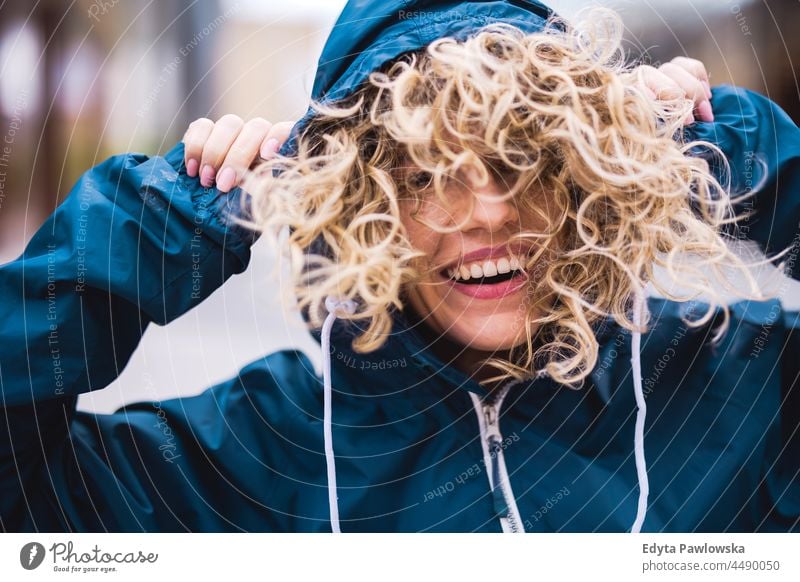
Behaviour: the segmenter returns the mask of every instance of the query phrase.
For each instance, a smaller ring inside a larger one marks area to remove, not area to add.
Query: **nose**
[[[465,195],[472,195],[472,215],[466,218],[462,231],[478,230],[496,233],[504,230],[510,225],[519,227],[519,213],[517,207],[518,201],[507,195],[507,191],[500,186],[495,178],[490,175],[487,183],[477,187],[474,181],[465,184]],[[467,210],[469,210],[469,204],[466,204]]]

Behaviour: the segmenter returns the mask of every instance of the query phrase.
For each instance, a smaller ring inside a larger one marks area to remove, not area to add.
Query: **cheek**
[[[400,220],[408,236],[409,241],[414,248],[427,254],[428,260],[432,259],[439,248],[440,248],[443,235],[430,227],[429,224],[439,224],[439,218],[430,204],[424,204],[420,210],[416,215],[412,216],[413,204],[408,203],[400,205]]]
[[[427,256],[426,261],[431,259],[439,245],[439,240],[442,236],[421,224],[411,219],[410,224],[406,225],[406,232],[408,233],[409,241],[414,249],[424,252]]]
[[[426,272],[442,246],[443,242],[443,235],[423,223],[430,221],[430,213],[424,214],[420,211],[418,218],[412,217],[411,212],[413,208],[413,204],[401,205],[400,210],[400,218],[407,235],[409,242],[414,249],[423,252],[426,256],[419,258],[416,266],[419,274]],[[441,331],[436,321],[432,321],[432,312],[441,299],[437,297],[437,289],[426,276],[421,275],[417,281],[408,284],[405,289],[406,296],[412,309],[421,317],[426,318],[427,324]]]

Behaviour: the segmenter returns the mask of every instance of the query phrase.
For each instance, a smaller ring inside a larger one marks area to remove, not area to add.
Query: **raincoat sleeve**
[[[757,242],[761,249],[770,256],[794,244],[800,247],[800,130],[792,120],[777,104],[766,97],[753,91],[737,87],[722,85],[712,89],[712,107],[715,117],[714,122],[698,122],[686,127],[687,139],[708,141],[718,146],[730,164],[731,187],[734,193],[756,192],[754,196],[739,202],[735,207],[737,214],[754,211],[752,215],[739,221],[739,236]],[[723,178],[720,164],[712,160],[712,167]],[[800,269],[793,269],[791,275],[800,280]]]
[[[0,433],[0,518],[6,517],[23,503],[25,479],[37,471],[51,448],[66,441],[79,394],[108,386],[124,368],[149,323],[166,324],[203,300],[232,275],[246,269],[255,235],[230,221],[238,206],[240,189],[224,196],[214,189],[203,189],[196,179],[188,177],[183,166],[183,143],[179,143],[162,157],[128,153],[111,157],[82,175],[65,200],[34,235],[20,257],[0,267],[0,394],[4,411]]]
[[[770,256],[788,247],[793,248],[782,260],[786,262],[787,274],[800,281],[800,266],[797,261],[800,250],[800,129],[778,105],[764,96],[749,90],[728,86],[713,88],[712,106],[715,116],[715,122],[694,124],[688,128],[688,137],[708,141],[718,145],[730,163],[732,188],[740,193],[754,191],[755,195],[739,204],[737,214],[743,211],[756,211],[740,223],[739,235],[754,241]],[[758,531],[800,531],[800,381],[800,312],[786,309],[783,313],[783,320],[763,329],[759,337],[762,344],[753,348],[764,357],[769,353],[778,354],[773,373],[780,375],[781,393],[776,397],[775,406],[780,411],[764,434],[766,445],[759,494],[752,499],[753,523]],[[775,349],[768,352],[764,346]]]

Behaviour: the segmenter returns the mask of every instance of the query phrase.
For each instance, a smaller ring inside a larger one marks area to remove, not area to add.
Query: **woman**
[[[731,234],[730,204],[751,201],[759,219],[747,222],[748,235],[770,253],[790,246],[797,220],[789,199],[798,184],[798,130],[777,106],[756,94],[725,86],[707,92],[703,67],[686,59],[661,69],[628,69],[618,60],[619,35],[602,25],[579,35],[538,2],[418,2],[385,2],[380,9],[349,2],[325,47],[312,96],[317,103],[274,158],[286,128],[225,118],[216,124],[200,120],[166,156],[117,155],[86,174],[17,260],[2,267],[5,347],[0,359],[7,429],[1,447],[3,528],[12,530],[199,531],[784,531],[798,528],[798,399],[795,351],[797,314],[784,312],[776,299],[723,306],[708,274],[724,266],[745,269],[722,240]],[[120,373],[149,322],[164,324],[191,308],[248,263],[254,232],[284,235],[300,306],[319,335],[325,360],[322,380],[302,353],[276,352],[245,367],[239,375],[194,397],[130,405],[109,416],[76,412],[77,393],[104,387]],[[665,289],[654,279],[653,263],[674,271],[689,292]],[[259,151],[264,158],[241,190],[235,187]],[[643,299],[648,281],[672,299]],[[758,189],[733,200],[745,174]],[[686,251],[698,257],[700,267],[677,260]],[[694,300],[699,291],[711,296],[709,304]],[[748,296],[762,298],[754,283]]]

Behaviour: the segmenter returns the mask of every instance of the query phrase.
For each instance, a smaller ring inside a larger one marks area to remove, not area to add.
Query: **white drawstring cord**
[[[352,300],[340,300],[332,295],[325,298],[325,304],[328,314],[323,324],[321,334],[321,340],[323,371],[324,409],[323,427],[324,437],[324,446],[326,461],[328,496],[331,528],[333,533],[341,533],[339,519],[335,459],[333,447],[332,426],[332,398],[330,338],[332,327],[339,314],[353,315],[357,306]]]
[[[635,457],[639,488],[637,514],[630,533],[640,533],[646,515],[649,490],[648,478],[644,450],[644,431],[646,412],[646,405],[642,385],[641,362],[641,334],[638,330],[632,334],[631,346],[632,352],[631,360],[636,402],[638,408],[635,427]],[[643,291],[637,291],[634,298],[633,315],[634,324],[638,329],[642,324],[642,314],[646,300]]]
[[[332,435],[332,396],[330,336],[333,325],[339,314],[353,315],[357,306],[350,300],[341,300],[329,295],[324,302],[328,313],[322,327],[321,340],[323,368],[324,410],[323,425],[328,487],[328,495],[331,527],[333,533],[341,533],[339,518],[335,460]],[[635,429],[635,457],[639,487],[639,495],[636,519],[631,529],[631,533],[640,533],[646,515],[649,490],[648,479],[644,450],[644,431],[646,412],[646,404],[643,393],[641,369],[641,332],[635,331],[632,335],[632,355],[631,360],[635,394],[638,408]],[[634,325],[638,328],[642,326],[642,314],[646,300],[643,292],[637,292],[634,297],[633,316]],[[543,370],[536,376],[543,376],[547,373]]]

